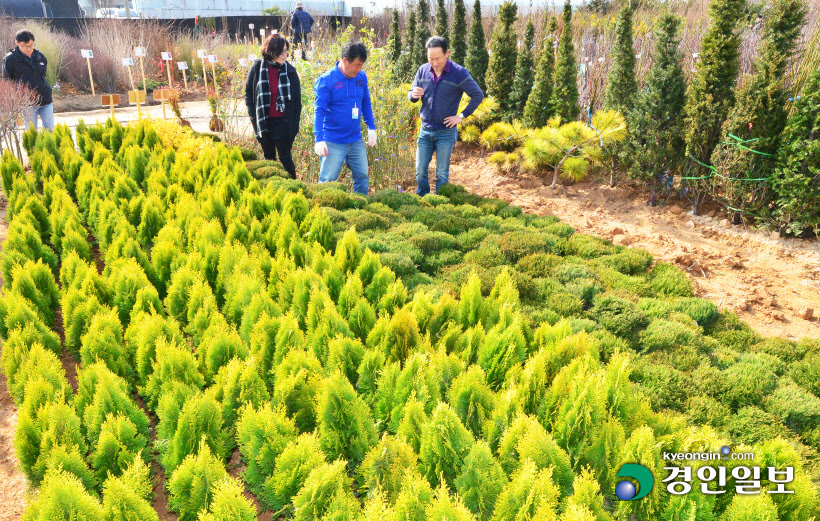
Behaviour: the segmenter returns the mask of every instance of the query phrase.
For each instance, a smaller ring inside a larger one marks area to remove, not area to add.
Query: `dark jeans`
[[[263,150],[265,160],[276,160],[278,152],[279,161],[292,179],[296,179],[296,171],[295,164],[292,157],[292,148],[293,142],[289,139],[277,139],[257,138]]]
[[[302,45],[302,60],[307,60],[307,53],[308,47],[310,40],[311,33],[294,33],[293,37],[292,54],[293,58],[295,58],[298,44],[301,43]]]

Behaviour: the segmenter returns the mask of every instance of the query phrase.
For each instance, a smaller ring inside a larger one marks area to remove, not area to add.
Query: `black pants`
[[[302,60],[307,60],[307,53],[308,47],[310,40],[311,33],[294,33],[292,40],[293,43],[292,48],[292,55],[294,59],[298,50],[297,48],[299,43],[303,44],[302,45]]]
[[[276,160],[278,155],[279,161],[292,179],[296,179],[296,171],[295,164],[292,157],[292,149],[293,141],[287,138],[281,139],[277,139],[257,138],[263,150],[265,160]]]

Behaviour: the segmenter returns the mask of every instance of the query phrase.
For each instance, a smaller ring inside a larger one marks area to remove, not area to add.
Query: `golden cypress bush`
[[[300,432],[310,432],[314,430],[317,421],[316,400],[321,388],[323,369],[320,363],[313,353],[302,349],[294,349],[287,354],[276,368],[274,377],[273,394],[274,403],[285,406],[288,416],[293,419]]]
[[[47,475],[34,501],[28,505],[21,519],[25,521],[49,521],[59,519],[81,519],[89,521],[101,521],[105,519],[101,504],[93,495],[86,490],[79,478],[66,471],[54,470]]]
[[[426,515],[426,510],[433,500],[433,491],[427,480],[416,471],[408,471],[405,476],[402,482],[401,489],[395,504],[395,519],[399,521],[425,521],[428,519]]]
[[[274,473],[266,479],[263,485],[263,491],[259,497],[261,503],[271,510],[278,511],[290,504],[293,498],[302,488],[309,475],[313,470],[321,467],[325,462],[325,457],[316,433],[304,434],[289,442],[280,455],[276,458]]]
[[[136,519],[143,521],[159,521],[159,518],[151,503],[152,491],[152,484],[150,478],[148,465],[141,459],[136,459],[133,464],[129,465],[120,476],[107,479],[103,486],[103,508],[105,519],[109,521],[128,521]]]
[[[322,383],[316,411],[319,437],[323,451],[331,458],[340,458],[357,463],[361,461],[376,441],[376,435],[374,423],[370,409],[342,373],[335,373]]]
[[[77,377],[77,389],[74,397],[73,402],[78,414],[81,418],[84,416],[85,410],[94,400],[97,389],[100,384],[107,388],[115,388],[119,390],[124,394],[130,394],[130,389],[129,384],[123,379],[115,374],[108,368],[104,362],[99,361],[92,364],[78,368]]]
[[[524,333],[523,317],[517,313],[509,324],[499,321],[487,334],[477,354],[477,363],[486,371],[488,384],[494,389],[500,388],[504,381],[507,372],[522,363],[526,360],[527,343]]]
[[[214,398],[205,393],[201,393],[194,396],[183,404],[177,423],[177,427],[165,453],[163,463],[168,474],[172,474],[188,457],[199,454],[207,447],[207,457],[222,460],[225,455],[225,435],[222,430],[223,422],[221,406]]]
[[[70,396],[70,388],[62,365],[54,352],[46,349],[39,343],[33,343],[30,349],[25,355],[20,357],[21,362],[13,378],[7,374],[7,383],[9,391],[19,408],[26,401],[30,381],[42,380],[55,390],[55,395]],[[4,344],[4,356],[6,346]],[[32,413],[37,412],[32,409]]]
[[[229,477],[220,458],[212,453],[208,443],[204,440],[194,442],[198,444],[198,450],[194,451],[183,460],[173,472],[169,471],[170,477],[168,481],[169,499],[169,505],[172,510],[178,513],[181,521],[196,521],[199,512],[210,507],[215,492],[218,488],[219,484]]]
[[[296,440],[298,432],[293,421],[287,417],[283,408],[279,407],[275,409],[268,403],[257,407],[252,404],[245,404],[240,410],[236,428],[236,439],[241,454],[247,465],[243,478],[257,495],[261,495],[263,491],[263,485],[266,479],[274,474],[276,460],[290,442]]]
[[[0,274],[7,283],[13,282],[13,269],[16,263],[23,264],[28,260],[36,262],[41,260],[55,274],[58,258],[53,250],[43,242],[41,235],[30,223],[14,219],[9,226],[0,262]]]
[[[576,475],[573,484],[573,494],[566,499],[565,504],[567,511],[572,507],[583,509],[587,509],[591,515],[590,519],[602,521],[614,521],[612,515],[604,509],[604,498],[601,493],[601,488],[590,467],[583,467],[579,475]]]
[[[240,480],[229,478],[221,482],[217,483],[214,489],[212,500],[207,512],[201,511],[197,521],[253,521],[257,519],[257,515],[256,509],[250,501],[244,495],[244,487]]]
[[[40,322],[30,323],[22,327],[18,326],[8,333],[0,358],[7,381],[8,389],[22,389],[17,383],[18,372],[25,362],[31,349],[37,344],[44,346],[46,350],[58,354],[60,350],[59,337],[54,333],[43,326]],[[12,393],[13,398],[17,401],[18,397]],[[19,403],[23,400],[24,396],[20,396]],[[19,375],[25,379],[29,375]],[[24,383],[22,388],[26,387]]]
[[[254,357],[250,357],[246,360],[234,358],[218,372],[214,379],[213,385],[209,387],[207,392],[222,405],[222,416],[225,429],[229,437],[229,444],[232,445],[234,428],[239,410],[243,405],[248,404],[258,407],[271,400],[265,384],[259,373],[257,362]]]
[[[350,330],[357,338],[363,342],[367,341],[370,334],[377,322],[376,314],[373,308],[367,300],[363,298],[359,298],[350,312],[348,322]]]
[[[539,470],[532,461],[525,460],[519,470],[515,472],[511,480],[502,491],[498,497],[492,517],[492,521],[501,521],[509,519],[519,519],[534,518],[538,515],[542,515],[545,509],[554,515],[558,511],[560,491],[555,487],[551,469],[547,468]],[[551,519],[547,515],[544,519]]]
[[[71,445],[62,445],[58,444],[51,448],[45,458],[38,467],[43,469],[45,474],[58,470],[62,470],[78,478],[89,492],[96,490],[98,481],[86,462],[85,455],[80,453],[78,447]]]
[[[204,378],[198,369],[195,356],[185,344],[176,344],[160,337],[156,344],[156,360],[153,365],[153,371],[150,375],[147,383],[141,391],[150,409],[155,408],[161,397],[177,383],[188,384],[200,390],[204,385]]]
[[[508,482],[508,478],[498,462],[493,456],[489,446],[485,441],[481,440],[474,444],[466,458],[461,472],[455,482],[458,493],[467,508],[481,520],[488,520],[492,514],[497,498]]]
[[[107,379],[101,378],[96,384],[91,400],[83,410],[83,425],[86,431],[86,435],[90,445],[95,446],[101,433],[103,424],[111,413],[124,415],[137,427],[137,431],[147,439],[148,437],[149,419],[143,411],[133,400],[129,392],[119,385],[106,385]]]
[[[63,323],[65,338],[65,345],[71,353],[79,354],[83,336],[90,326],[93,317],[100,313],[108,311],[99,300],[98,296],[87,291],[91,289],[89,284],[84,290],[71,288],[61,296],[61,306],[63,314]],[[93,278],[86,277],[87,282],[93,283]]]
[[[117,314],[113,309],[95,314],[89,323],[87,331],[82,337],[82,344],[80,350],[81,361],[83,365],[89,365],[97,361],[103,361],[111,371],[130,382],[133,381],[132,357],[128,356],[123,339],[123,329]]]
[[[347,508],[358,508],[358,502],[352,494],[350,487],[352,481],[347,475],[345,461],[339,460],[333,463],[325,463],[311,471],[299,493],[292,499],[295,512],[294,520],[299,521],[317,521],[327,516],[332,519],[334,514],[342,505]]]
[[[145,460],[147,456],[147,449],[148,439],[138,432],[136,425],[124,415],[110,413],[107,417],[101,428],[98,441],[90,457],[90,461],[99,482],[104,483],[109,476],[117,477],[122,475],[128,467],[133,466],[137,460]]]
[[[372,496],[382,491],[387,501],[394,503],[401,490],[403,480],[406,473],[417,468],[417,455],[407,443],[386,433],[381,439],[368,453],[357,470],[358,476],[359,490],[368,492],[368,496]]]
[[[452,406],[461,421],[472,433],[477,438],[481,436],[484,430],[484,423],[490,420],[495,401],[495,397],[492,391],[486,383],[483,370],[476,366],[470,366],[467,371],[458,376],[452,383],[447,394],[448,403]]]
[[[177,428],[180,414],[184,405],[199,393],[200,389],[190,384],[172,381],[166,387],[166,389],[156,405],[154,411],[158,419],[158,423],[156,427],[156,440],[154,445],[161,454],[167,453],[170,442],[173,438]]]
[[[139,312],[133,317],[125,333],[125,340],[126,350],[133,359],[138,383],[143,386],[147,384],[149,378],[153,371],[153,364],[156,357],[156,344],[161,338],[167,342],[179,345],[184,344],[184,339],[177,323],[173,318],[165,318],[159,314]]]
[[[237,357],[244,360],[248,355],[248,347],[239,336],[236,330],[218,322],[214,322],[206,331],[203,338],[196,351],[200,370],[205,377],[206,382],[212,382],[218,371],[228,363],[232,358]]]
[[[31,410],[23,405],[27,413],[19,415],[14,440],[15,451],[20,463],[21,468],[30,482],[35,486],[40,484],[46,473],[49,454],[55,447],[62,446],[69,450],[75,447],[82,455],[87,451],[84,437],[81,428],[81,422],[75,412],[73,407],[61,401],[52,401],[44,404],[36,410]]]
[[[430,483],[437,486],[443,481],[450,487],[454,489],[455,480],[460,473],[465,459],[469,452],[474,442],[472,435],[461,423],[458,417],[451,407],[444,403],[440,403],[433,412],[422,434],[420,450],[420,459],[424,470],[425,476]]]
[[[355,385],[359,379],[358,370],[362,362],[365,350],[364,346],[359,340],[339,336],[329,341],[327,362],[324,367],[328,373],[340,372],[345,375],[351,384]]]

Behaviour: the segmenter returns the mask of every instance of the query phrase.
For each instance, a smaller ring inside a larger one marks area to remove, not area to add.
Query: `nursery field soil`
[[[658,206],[647,206],[648,192],[644,187],[624,185],[611,188],[607,182],[591,181],[550,189],[551,177],[545,182],[538,177],[521,174],[514,176],[501,175],[479,155],[478,149],[459,144],[454,152],[449,181],[463,186],[472,193],[487,197],[496,197],[521,207],[525,212],[558,217],[579,232],[611,240],[615,243],[647,250],[658,260],[670,262],[684,270],[693,283],[696,295],[714,301],[720,308],[734,311],[763,337],[777,336],[795,339],[820,336],[820,243],[815,239],[810,240],[787,238],[742,226],[732,226],[716,207],[705,207],[699,216],[690,215],[691,206],[684,200],[673,198]]]

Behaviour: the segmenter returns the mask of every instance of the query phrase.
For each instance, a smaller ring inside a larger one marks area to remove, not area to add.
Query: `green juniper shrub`
[[[589,262],[593,265],[612,268],[621,273],[628,275],[635,275],[646,272],[653,260],[652,255],[645,250],[636,248],[630,248],[614,254],[606,255],[594,259]]]
[[[466,253],[464,257],[464,262],[476,265],[486,269],[496,266],[505,265],[508,263],[503,251],[498,246],[482,245],[478,248]]]
[[[356,230],[360,232],[368,230],[387,230],[391,224],[389,218],[365,210],[351,209],[344,212],[347,223],[351,226],[355,226]]]
[[[400,277],[409,277],[417,273],[416,265],[411,257],[402,253],[388,252],[379,253],[379,258],[383,266],[387,267]]]
[[[500,248],[507,258],[510,263],[516,263],[521,259],[529,255],[539,253],[556,253],[556,245],[559,241],[558,237],[547,234],[540,234],[527,230],[508,232],[502,235],[498,242]]]
[[[645,274],[633,275],[625,275],[612,268],[589,265],[595,273],[596,278],[603,286],[614,294],[630,300],[636,300],[642,297],[649,297],[652,293],[649,282]]]
[[[668,350],[676,347],[693,346],[697,341],[697,332],[675,320],[653,319],[649,324],[645,330],[640,332],[640,344],[644,352],[664,350]]]
[[[419,206],[419,199],[415,194],[408,192],[399,192],[395,190],[383,189],[384,190],[379,190],[370,195],[370,200],[376,203],[381,203],[398,212],[402,207],[413,206]]]
[[[463,259],[464,255],[461,251],[453,250],[442,250],[423,257],[420,267],[421,271],[434,275],[439,272],[442,268],[460,263]]]
[[[724,429],[731,416],[731,410],[725,405],[710,396],[702,395],[690,397],[687,406],[687,413],[691,422],[697,425],[710,425],[716,429]]]
[[[637,366],[631,378],[647,391],[653,410],[658,411],[665,409],[670,409],[681,412],[685,411],[687,401],[692,391],[693,383],[689,375],[673,367],[656,365],[648,362]]]
[[[48,473],[35,500],[27,508],[21,519],[25,521],[47,521],[59,519],[81,519],[89,521],[102,521],[109,518],[104,517],[103,509],[98,499],[87,490],[79,478],[67,471],[55,469]]]
[[[603,292],[605,290],[592,279],[586,278],[580,278],[565,284],[566,291],[578,297],[584,301],[584,306],[588,307],[591,303],[596,295]]]
[[[740,359],[741,353],[722,346],[713,351],[710,355],[711,362],[716,367],[722,370],[725,370],[734,364]]]
[[[462,217],[438,208],[427,208],[419,211],[412,217],[412,221],[421,223],[425,225],[432,231],[439,231],[455,236],[466,231],[471,228],[477,226],[477,221],[472,219],[466,219]]]
[[[692,376],[696,385],[699,390],[709,397],[717,399],[721,397],[726,393],[728,385],[726,374],[718,368],[713,366],[708,363],[704,362],[692,371]]]
[[[690,345],[676,345],[667,349],[653,351],[647,358],[653,362],[676,368],[686,373],[690,373],[702,365],[708,365],[708,358],[703,355],[700,355],[696,349]],[[715,368],[709,367],[717,372],[720,372]]]
[[[423,201],[428,203],[434,207],[445,204],[449,204],[450,200],[445,196],[431,193],[429,193],[422,197]]]
[[[420,444],[420,460],[425,476],[430,483],[435,486],[440,485],[440,476],[448,486],[454,487],[456,479],[460,473],[465,459],[469,453],[474,441],[473,437],[460,421],[454,410],[448,405],[440,402],[431,415],[429,422],[425,425]]]
[[[597,329],[591,333],[591,337],[597,340],[599,344],[599,349],[601,361],[608,362],[614,354],[626,352],[629,348],[628,343],[620,337],[604,329]]]
[[[466,457],[460,474],[456,480],[456,488],[465,505],[481,520],[488,520],[492,512],[497,498],[508,482],[507,477],[497,460],[493,456],[489,446],[485,441],[481,440],[474,444]]]
[[[730,416],[727,421],[726,430],[737,443],[754,444],[780,437],[789,438],[788,430],[781,422],[778,417],[755,406],[747,406],[739,409],[736,414]]]
[[[637,342],[640,331],[649,324],[647,317],[633,302],[604,293],[596,297],[593,308],[589,311],[590,316],[606,329],[615,334],[632,342]]]
[[[799,348],[797,342],[781,338],[767,338],[758,343],[751,346],[752,353],[765,353],[776,357],[787,364],[791,364],[800,361],[805,354],[804,350]]]
[[[699,298],[678,298],[670,301],[671,309],[678,312],[683,313],[691,317],[701,327],[708,327],[718,316],[718,308],[714,303],[708,300]]]
[[[765,399],[764,404],[766,410],[780,419],[784,425],[799,433],[813,426],[817,425],[820,420],[820,398],[795,385],[791,384],[779,387]]]
[[[693,297],[692,283],[687,278],[684,272],[672,265],[664,262],[657,262],[652,270],[650,277],[650,286],[655,295],[661,297]]]
[[[567,292],[562,291],[550,295],[547,300],[547,305],[550,310],[554,312],[560,317],[569,317],[581,313],[584,309],[585,305],[583,300],[577,296]]]
[[[816,396],[820,396],[820,353],[815,352],[807,355],[801,360],[790,365],[788,375],[797,385],[810,392]]]
[[[776,357],[767,353],[740,353],[739,362],[751,364],[766,370],[770,371],[779,377],[784,375],[787,369],[787,365],[783,361]]]
[[[184,458],[173,472],[169,472],[170,476],[168,482],[169,500],[169,507],[178,514],[181,521],[195,521],[200,511],[209,507],[218,484],[226,480],[228,476],[220,457],[213,454],[205,440],[193,440],[200,448]]]
[[[329,187],[313,194],[312,200],[315,204],[324,207],[330,207],[341,211],[356,208],[362,208],[367,204],[367,200],[363,197],[343,191],[337,188]]]
[[[381,489],[390,503],[394,503],[400,492],[405,474],[410,470],[415,470],[418,463],[417,455],[410,446],[404,441],[386,433],[378,443],[368,453],[357,470],[359,487],[359,491],[366,491],[370,494],[374,494],[377,490]]]
[[[585,259],[592,259],[619,252],[620,248],[612,245],[609,241],[587,235],[579,234],[573,234],[567,238],[565,249],[565,254],[570,255],[575,255]],[[553,233],[549,227],[546,232]]]
[[[343,498],[348,498],[354,501],[345,503],[352,508],[354,502],[358,508],[358,503],[352,493],[351,486],[352,480],[347,475],[345,460],[339,460],[333,463],[324,463],[312,470],[307,477],[302,488],[293,499],[296,521],[308,521],[322,519],[327,515],[329,519],[335,519],[329,514],[340,513],[335,511],[338,506],[338,501]]]
[[[212,498],[208,511],[199,513],[198,521],[253,521],[257,519],[257,515],[256,508],[250,500],[244,496],[244,487],[239,479],[229,478],[225,480],[217,483],[214,487]]]
[[[770,395],[776,386],[776,375],[765,367],[749,362],[738,362],[727,368],[725,372],[729,386],[726,394],[722,397],[722,401],[734,409],[739,409],[746,406],[762,404],[764,398]]]
[[[275,458],[275,468],[273,474],[264,481],[263,490],[259,497],[261,503],[271,510],[276,511],[280,510],[291,503],[292,498],[301,490],[310,473],[325,463],[325,457],[316,434],[303,434],[288,443],[279,456]]]
[[[550,253],[541,252],[527,255],[518,260],[516,266],[517,270],[534,278],[543,278],[550,277],[555,269],[561,264],[561,257]]]

